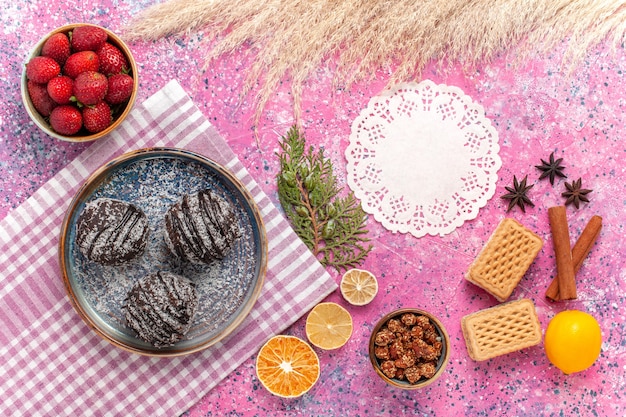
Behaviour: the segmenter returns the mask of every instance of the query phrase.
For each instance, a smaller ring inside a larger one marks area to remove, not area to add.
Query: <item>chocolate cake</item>
[[[189,330],[198,304],[198,298],[194,283],[185,278],[170,272],[161,271],[147,275],[136,284],[128,293],[124,308],[127,325],[134,330],[140,338],[158,348],[173,345],[182,339]]]
[[[232,204],[211,190],[203,190],[196,193],[186,195],[169,209],[165,217],[165,241],[171,252],[184,260],[198,264],[209,264],[214,261],[224,258],[235,241],[241,234]]]
[[[79,250],[89,259],[102,265],[121,265],[133,259],[142,253],[146,247],[148,234],[148,221],[142,210],[127,202],[106,198],[100,198],[86,204],[77,221],[76,239]]]

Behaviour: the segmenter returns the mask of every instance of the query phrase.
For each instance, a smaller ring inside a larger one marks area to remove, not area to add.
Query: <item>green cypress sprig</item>
[[[342,190],[337,183],[331,160],[325,157],[323,147],[315,151],[312,146],[307,148],[305,139],[296,127],[292,127],[282,139],[280,145],[282,150],[278,154],[280,161],[280,171],[277,177],[278,194],[280,202],[296,233],[324,266],[331,266],[339,271],[354,267],[362,262],[373,247],[366,236],[368,231],[365,227],[367,217],[360,204],[351,191],[344,197],[339,195]]]

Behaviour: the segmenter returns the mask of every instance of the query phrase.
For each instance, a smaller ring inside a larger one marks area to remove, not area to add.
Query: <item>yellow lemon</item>
[[[600,326],[595,318],[589,314],[578,310],[567,310],[559,313],[553,317],[549,323],[545,333],[544,345],[546,354],[551,363],[566,374],[579,372],[591,367],[601,353],[602,336]]]
[[[324,302],[315,306],[311,311],[307,317],[305,328],[306,334],[309,340],[314,346],[327,350],[336,349],[344,345],[349,339],[353,330],[353,324],[351,315],[346,309],[335,303],[331,302]]]

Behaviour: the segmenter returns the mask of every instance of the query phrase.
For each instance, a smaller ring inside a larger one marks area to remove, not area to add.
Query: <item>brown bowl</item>
[[[120,108],[114,115],[114,119],[111,125],[105,130],[91,134],[83,129],[78,134],[71,136],[62,135],[54,131],[51,127],[47,119],[37,112],[32,103],[27,90],[27,83],[26,72],[24,69],[21,80],[21,90],[22,100],[28,114],[35,124],[48,135],[63,141],[76,142],[87,142],[96,140],[105,136],[117,128],[128,115],[133,107],[137,95],[138,87],[138,74],[135,60],[129,48],[119,37],[109,30],[103,27],[99,27],[107,33],[108,37],[108,42],[120,49],[125,56],[130,66],[130,74],[134,80],[133,91],[130,98],[123,108]],[[93,24],[81,23],[76,23],[63,26],[52,31],[42,38],[35,47],[29,56],[26,62],[41,54],[41,49],[48,38],[57,33],[68,33],[80,26],[98,26]]]
[[[377,374],[386,382],[390,385],[399,388],[410,390],[426,387],[440,377],[448,363],[450,351],[450,344],[449,337],[443,325],[438,319],[428,312],[415,308],[404,308],[392,312],[382,317],[373,329],[369,343],[369,356],[372,364]],[[398,319],[407,313],[412,313],[418,316],[425,316],[434,327],[437,340],[442,344],[440,356],[433,361],[435,364],[435,371],[433,375],[427,378],[422,376],[420,379],[412,383],[406,379],[390,378],[383,371],[381,366],[384,361],[378,358],[375,353],[376,343],[375,344],[376,336],[381,329],[389,323],[390,319]]]
[[[171,148],[147,148],[128,152],[108,162],[95,171],[80,188],[69,206],[60,231],[59,248],[59,263],[63,280],[69,300],[80,317],[95,333],[115,346],[133,353],[149,356],[169,357],[185,355],[203,350],[221,341],[237,329],[253,309],[262,290],[267,269],[267,235],[259,208],[244,184],[230,171],[209,158],[186,150]],[[162,220],[169,207],[183,195],[197,189],[211,189],[233,203],[242,232],[225,258],[210,265],[185,266],[171,256],[161,235]],[[143,340],[126,324],[123,308],[128,290],[148,273],[160,270],[176,271],[195,283],[199,298],[199,304],[190,329],[184,339],[171,346],[156,348]],[[80,252],[76,240],[78,218],[87,203],[101,197],[106,197],[131,202],[145,211],[154,233],[142,255],[122,267],[108,267],[91,262]]]

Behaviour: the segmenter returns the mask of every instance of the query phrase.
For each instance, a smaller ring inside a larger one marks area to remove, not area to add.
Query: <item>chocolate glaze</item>
[[[203,263],[208,264],[216,260],[222,259],[227,254],[235,240],[241,235],[236,219],[234,209],[230,203],[210,190],[203,190],[193,194],[185,195],[180,201],[172,206],[165,215],[165,240],[170,251],[182,259],[194,263]]]
[[[137,207],[127,202],[105,198],[99,198],[87,204],[78,219],[77,224],[76,240],[80,251],[90,260],[105,265],[121,265],[135,258],[143,252],[147,244],[148,228],[148,222],[144,213]]]
[[[148,275],[138,282],[130,291],[127,296],[124,308],[127,325],[134,330],[140,338],[158,348],[173,345],[182,339],[189,330],[198,305],[198,298],[195,288],[195,284],[185,278],[170,272],[160,271]]]

